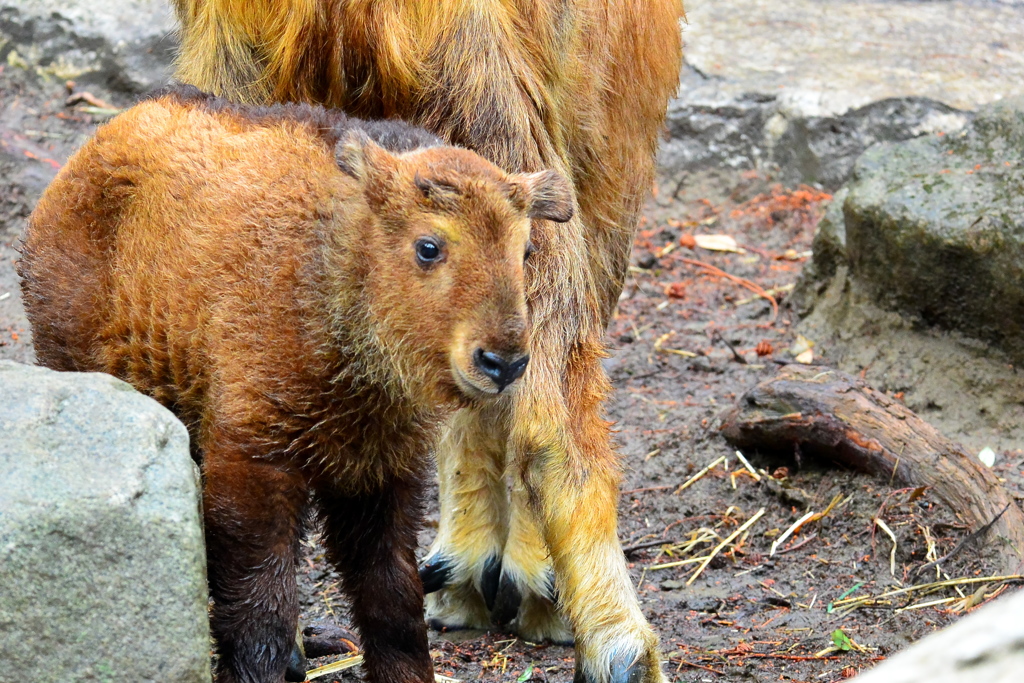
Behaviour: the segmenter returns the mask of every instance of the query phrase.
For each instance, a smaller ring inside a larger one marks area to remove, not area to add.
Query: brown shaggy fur
[[[509,175],[470,151],[437,145],[435,137],[401,124],[362,124],[318,108],[298,105],[246,110],[186,89],[141,104],[102,128],[62,169],[31,217],[19,268],[39,362],[59,370],[108,371],[156,398],[183,418],[202,466],[210,585],[215,604],[211,625],[221,654],[219,682],[275,683],[283,678],[296,627],[295,558],[310,498],[319,510],[329,555],[341,574],[363,642],[370,681],[433,683],[415,551],[425,464],[440,422],[456,406],[487,404],[501,393],[473,361],[477,348],[520,358],[530,342],[523,274],[533,217],[566,221],[573,212],[568,185],[554,172]],[[424,261],[418,248],[426,238],[439,246],[440,258]],[[367,137],[375,137],[403,153],[391,154]]]
[[[522,597],[515,626],[527,640],[570,638],[551,607],[555,595],[574,632],[580,676],[595,683],[624,681],[631,670],[649,683],[660,680],[656,640],[640,613],[616,539],[616,503],[619,469],[601,409],[610,387],[600,365],[603,330],[621,289],[640,206],[653,177],[654,155],[667,100],[676,87],[681,60],[679,0],[339,0],[174,0],[183,29],[178,78],[246,102],[309,101],[340,107],[353,115],[404,119],[478,152],[504,168],[519,171],[555,168],[570,177],[578,199],[578,217],[563,227],[540,221],[533,230],[539,253],[527,276],[528,299],[534,327],[531,368],[514,404],[496,412],[462,411],[449,426],[438,453],[442,493],[442,524],[424,576],[445,589],[429,597],[428,615],[436,625],[479,627],[514,611],[500,595]],[[514,494],[509,502],[502,476],[512,474]]]

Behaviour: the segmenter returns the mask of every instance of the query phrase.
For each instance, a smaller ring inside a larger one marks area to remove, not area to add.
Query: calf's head
[[[401,379],[441,390],[443,399],[467,401],[485,400],[501,393],[523,375],[529,361],[530,328],[524,285],[525,270],[534,248],[530,238],[532,218],[564,222],[573,216],[573,196],[563,176],[551,171],[511,175],[468,150],[442,146],[424,148],[401,154],[391,154],[357,132],[337,145],[338,167],[359,181],[368,209],[367,219],[358,231],[362,261],[370,264],[360,285],[369,304],[375,338],[395,364]]]

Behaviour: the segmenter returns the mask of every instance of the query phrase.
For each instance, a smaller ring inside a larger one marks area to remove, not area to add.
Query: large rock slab
[[[1024,3],[953,0],[938,2],[895,2],[888,0],[716,0],[712,2],[688,2],[681,92],[669,109],[670,140],[662,148],[663,171],[678,177],[717,168],[757,168],[776,172],[785,183],[816,182],[833,190],[846,180],[859,153],[877,141],[906,139],[936,131],[954,132],[968,122],[970,111],[1004,97],[1024,94]]]
[[[0,566],[3,570],[0,606],[0,679],[34,681],[145,681],[210,683],[210,668],[205,561],[197,471],[189,455],[187,431],[170,412],[124,383],[103,374],[63,373],[0,360]]]
[[[86,82],[99,82],[112,89],[143,92],[169,80],[176,41],[174,36],[175,24],[168,0],[105,0],[101,3],[82,0],[0,0],[0,60],[6,61],[7,67],[33,69],[42,75],[63,80],[71,79]]]
[[[1024,592],[1017,592],[988,605],[944,630],[929,636],[868,672],[854,679],[854,683],[1017,683],[1024,679],[1024,619],[1020,618],[1024,610]]]

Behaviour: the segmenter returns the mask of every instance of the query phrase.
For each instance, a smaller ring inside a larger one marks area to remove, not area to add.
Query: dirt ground
[[[966,610],[1002,591],[1005,584],[980,582],[931,592],[912,591],[874,601],[848,601],[945,578],[984,579],[994,568],[971,547],[918,577],[913,572],[929,559],[945,555],[968,534],[964,523],[923,491],[894,491],[887,482],[801,460],[796,454],[745,453],[760,479],[756,481],[716,431],[716,417],[755,383],[774,374],[778,361],[791,362],[798,351],[794,315],[785,300],[806,259],[815,227],[831,197],[813,188],[783,188],[757,172],[724,172],[678,182],[662,180],[645,211],[626,288],[607,338],[612,355],[605,364],[615,388],[609,407],[624,465],[619,531],[644,610],[661,639],[671,681],[835,681],[845,679],[959,617]],[[38,193],[103,116],[65,105],[65,84],[40,82],[0,65],[0,358],[31,361],[31,346],[13,268],[16,242]],[[573,672],[572,648],[527,643],[499,631],[432,634],[437,673],[462,680],[571,681]],[[347,625],[343,597],[313,538],[300,569],[305,623]],[[1001,450],[995,470],[1020,497],[1024,454]],[[734,237],[741,252],[712,251],[694,245],[694,234]],[[822,512],[835,500],[829,515],[806,525],[771,552],[774,541],[808,511]],[[697,560],[746,525],[706,566]],[[129,104],[127,98],[96,90],[91,93],[117,107]],[[422,541],[425,549],[437,524],[436,508],[430,513]],[[684,490],[681,485],[716,460],[718,464]],[[352,680],[359,668],[317,680]],[[337,656],[310,661],[314,667],[335,660]],[[815,362],[830,363],[817,347]],[[775,295],[778,313],[764,295]]]

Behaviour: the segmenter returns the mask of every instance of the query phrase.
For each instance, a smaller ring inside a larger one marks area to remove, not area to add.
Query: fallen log
[[[787,365],[774,377],[759,384],[742,396],[724,417],[720,430],[726,440],[736,448],[769,452],[792,452],[798,447],[803,455],[836,462],[862,472],[869,473],[901,487],[929,486],[935,495],[976,530],[994,521],[985,541],[997,548],[1002,570],[1011,575],[1024,572],[1024,514],[994,474],[957,443],[945,437],[906,407],[847,373],[819,366]]]

